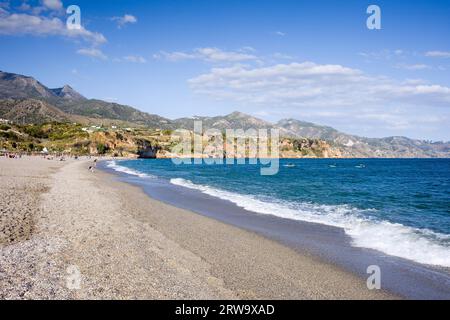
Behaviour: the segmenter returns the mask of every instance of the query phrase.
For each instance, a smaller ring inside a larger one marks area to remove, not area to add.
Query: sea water
[[[157,160],[129,160],[111,161],[106,164],[109,168],[140,179],[163,179],[168,183],[200,192],[230,202],[251,212],[295,220],[317,223],[342,228],[351,239],[352,246],[374,249],[386,254],[411,260],[419,263],[438,266],[450,267],[450,159],[280,159],[280,172],[273,176],[260,176],[260,166],[247,164],[243,165],[175,165],[168,159]]]

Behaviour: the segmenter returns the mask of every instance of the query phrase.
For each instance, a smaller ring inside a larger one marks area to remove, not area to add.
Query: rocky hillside
[[[39,125],[23,125],[0,123],[0,150],[24,153],[32,152],[37,153],[45,149],[52,153],[62,153],[76,155],[87,155],[92,154],[135,157],[143,147],[153,146],[157,152],[156,157],[161,158],[169,158],[183,156],[172,152],[173,148],[178,142],[172,139],[170,130],[135,129],[101,128],[94,130],[87,130],[82,125],[70,123],[50,123]],[[322,140],[316,139],[305,139],[282,138],[280,142],[280,157],[285,158],[306,158],[341,157],[339,150],[332,147]],[[222,145],[212,143],[205,137],[203,141],[205,150],[203,154],[190,154],[194,157],[218,157],[243,158],[248,156],[247,149],[242,153],[224,141]]]
[[[58,106],[60,109],[68,114],[75,115],[79,115],[96,119],[105,119],[125,121],[137,125],[141,125],[156,128],[166,128],[171,127],[171,120],[156,115],[152,115],[138,110],[129,106],[106,102],[101,100],[92,99],[80,102],[59,104]]]
[[[24,124],[35,123],[39,124],[49,122],[67,122],[72,120],[70,117],[59,109],[43,101],[34,99],[19,99],[17,100],[11,99],[0,100],[0,118],[7,119],[16,123]]]
[[[68,85],[65,85],[65,86],[61,88],[51,89],[52,93],[65,101],[74,103],[79,102],[83,102],[87,100],[87,99]]]
[[[0,99],[24,99],[28,98],[49,99],[56,97],[54,93],[49,89],[38,81],[31,77],[10,73],[0,71]]]
[[[343,134],[331,127],[323,126],[308,122],[306,122],[294,119],[283,119],[274,124],[278,127],[284,129],[287,135],[295,136],[308,137],[328,140],[329,141],[334,141],[340,137]]]
[[[206,117],[196,116],[189,118],[185,118],[177,119],[172,122],[174,127],[192,130],[194,126],[194,121],[202,121],[203,127],[206,129],[216,129],[220,130],[233,129],[242,129],[246,130],[251,128],[258,129],[268,129],[276,127],[268,122],[251,116],[240,112],[234,112],[226,116]]]
[[[45,86],[38,81],[31,77],[10,73],[0,71],[0,99],[36,99],[44,101],[49,104],[54,106],[67,114],[66,117],[71,118],[70,115],[76,115],[93,119],[100,119],[100,122],[113,122],[113,120],[130,123],[136,125],[143,125],[155,128],[166,128],[170,127],[170,120],[164,118],[156,115],[152,115],[138,110],[129,106],[122,105],[94,99],[87,99],[68,85],[61,88],[51,89]],[[55,117],[55,122],[59,119]]]
[[[115,120],[103,118],[91,118],[74,114],[69,114],[64,112],[59,108],[43,100],[33,99],[6,99],[4,100],[0,100],[0,119],[8,120],[14,123],[23,125],[28,124],[42,124],[54,122],[59,122],[63,123],[67,122],[72,123],[77,123],[85,125],[113,125],[125,127],[135,126],[135,124],[118,120]]]
[[[326,140],[335,146],[340,148],[344,157],[367,157],[404,158],[412,158],[417,157],[421,158],[434,157],[450,157],[450,143],[438,142],[433,142],[411,139],[404,137],[368,138],[343,133],[333,128],[326,126],[321,126],[313,123],[305,122],[293,119],[286,119],[278,122],[276,126],[285,129],[288,135],[296,137],[307,137]]]

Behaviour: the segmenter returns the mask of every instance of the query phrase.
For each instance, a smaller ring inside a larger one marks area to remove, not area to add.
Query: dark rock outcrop
[[[158,151],[161,149],[159,146],[152,146],[150,142],[144,141],[140,144],[140,146],[138,152],[137,152],[139,160],[140,159],[155,159],[157,156]]]

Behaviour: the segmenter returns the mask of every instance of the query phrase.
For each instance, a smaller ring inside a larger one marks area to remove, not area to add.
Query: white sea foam
[[[243,195],[206,186],[195,184],[188,180],[177,178],[169,180],[172,184],[198,190],[205,194],[229,201],[244,209],[262,214],[268,214],[290,219],[318,223],[343,228],[352,239],[352,244],[356,247],[363,247],[377,250],[390,255],[396,256],[426,264],[450,267],[450,235],[436,233],[430,230],[414,228],[383,220],[371,219],[364,215],[364,211],[345,205],[319,205],[307,203],[291,203],[274,200],[264,201],[249,195]]]
[[[108,161],[106,165],[107,167],[112,169],[118,172],[126,173],[127,174],[140,177],[143,178],[154,178],[154,176],[144,173],[138,171],[133,169],[128,168],[124,166],[119,165],[116,161]]]

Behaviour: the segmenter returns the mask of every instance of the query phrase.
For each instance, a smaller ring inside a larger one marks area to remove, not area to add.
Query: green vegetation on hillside
[[[13,152],[40,152],[45,149],[52,153],[63,153],[75,155],[108,155],[119,156],[136,155],[139,149],[152,146],[158,150],[158,157],[171,156],[172,149],[177,142],[172,140],[171,136],[173,132],[169,130],[134,128],[101,127],[97,126],[85,127],[79,124],[51,122],[52,123],[23,125],[9,124],[0,124],[0,150],[7,150]],[[325,142],[317,139],[304,139],[281,138],[281,157],[307,157],[338,156]],[[209,141],[204,141],[205,145]]]

